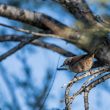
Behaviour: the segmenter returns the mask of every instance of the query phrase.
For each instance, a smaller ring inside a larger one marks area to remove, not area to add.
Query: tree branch
[[[94,16],[87,3],[85,0],[53,0],[57,2],[58,2],[62,5],[71,13],[72,13],[72,16],[73,14],[76,18],[84,23],[87,23],[84,25],[91,25],[96,24],[95,16]]]
[[[86,91],[84,91],[84,104],[85,110],[89,110],[89,105],[88,96],[88,92]]]
[[[67,109],[68,110],[70,110],[71,106],[70,108],[70,105],[72,101],[72,99],[73,101],[75,97],[83,92],[84,88],[83,86],[79,91],[76,91],[78,92],[72,95],[74,96],[71,97],[69,96],[70,92],[70,90],[73,84],[82,79],[88,76],[96,74],[101,74],[105,72],[110,71],[110,67],[109,66],[105,66],[103,67],[102,67],[98,69],[89,71],[82,75],[76,77],[71,80],[68,84],[66,88],[65,95],[65,102]]]
[[[35,36],[37,37],[35,38],[43,37],[47,37],[45,36],[57,38],[63,38],[61,37],[56,36],[58,35],[51,34],[47,34],[35,32],[21,28],[16,28],[18,27],[8,25],[6,24],[0,23],[0,26],[2,26],[13,29],[14,30],[22,32],[29,34],[31,34]]]
[[[109,73],[105,75],[92,82],[86,87],[84,91],[85,95],[84,97],[86,98],[84,99],[85,105],[85,110],[89,110],[89,104],[88,99],[88,95],[91,89],[92,89],[98,85],[99,84],[100,84],[110,78],[110,73]],[[86,94],[85,92],[86,90]]]
[[[54,44],[46,43],[48,42],[41,41],[37,39],[29,43],[35,45],[36,46],[40,46],[40,47],[48,49],[58,53],[66,57],[76,56],[74,55],[76,54],[72,54],[74,53],[67,51],[69,50],[66,50]],[[30,39],[31,39],[32,35],[31,37],[28,37],[24,35],[19,36],[17,35],[4,35],[2,36],[1,34],[0,38],[0,42],[11,41],[20,42],[24,42]]]
[[[62,24],[52,18],[40,13],[35,12],[37,13],[31,12],[27,10],[22,10],[18,8],[2,4],[1,6],[0,4],[0,15],[3,16],[13,19],[18,20],[32,24],[37,22],[42,23],[44,27],[48,27],[53,33],[61,37],[62,38],[67,40],[73,43],[80,48],[89,52],[90,52],[92,48],[96,47],[101,44],[105,40],[107,35],[110,31],[110,29],[106,27],[96,26],[94,25],[93,27],[80,30],[81,31],[77,31],[73,29],[63,25],[59,25]],[[110,54],[110,47],[109,49],[107,44],[106,46],[102,47],[102,49],[96,55],[97,57],[103,64],[106,63],[110,64],[110,57],[108,57],[108,54]],[[38,21],[36,21],[37,19]],[[35,15],[36,14],[38,15]],[[24,19],[26,20],[23,20]],[[32,21],[33,20],[35,21]],[[104,56],[105,55],[107,56]]]
[[[34,12],[26,10],[21,9],[11,6],[5,4],[1,4],[0,7],[0,16],[6,17],[11,19],[20,21],[31,25],[34,26],[44,29],[49,30],[55,34],[60,35],[58,36],[62,36],[69,37],[67,36],[73,37],[74,34],[78,34],[77,33],[74,29],[72,29],[67,26],[63,24],[51,17],[46,15],[39,12]]]
[[[71,98],[72,100],[76,99],[74,98],[79,95],[80,93],[81,95],[81,93],[86,87],[89,83],[91,81],[98,76],[103,73],[102,68],[101,70],[101,66],[99,70],[98,68],[98,71],[85,81],[79,90],[75,93],[73,95]],[[107,69],[105,72],[108,71]],[[94,71],[94,70],[93,69],[93,71]]]
[[[29,24],[33,26],[34,26],[44,29],[48,29],[42,22],[43,17],[42,17],[44,14],[37,12],[33,12],[26,10],[22,10],[24,9],[17,8],[13,6],[11,6],[4,4],[0,4],[0,16],[6,17],[14,20],[20,21],[24,23]]]
[[[58,53],[66,57],[71,57],[76,55],[74,54],[73,53],[58,46],[57,45],[48,43],[37,39],[31,42],[29,43],[32,44],[36,46],[40,46],[40,47],[48,49]],[[0,42],[11,41],[20,42],[24,42],[32,37],[33,36],[21,35],[22,36],[18,35],[0,35]],[[100,62],[100,59],[99,61],[95,61],[93,67],[94,69],[96,67],[103,66],[103,64],[104,63]]]
[[[36,39],[36,37],[32,37],[32,38],[24,42],[19,43],[18,45],[11,49],[7,52],[1,55],[0,57],[0,61],[2,61],[8,57],[9,56],[13,54],[17,51],[24,47],[26,45],[30,42],[31,42]]]
[[[100,84],[106,80],[110,78],[110,73],[109,73],[105,75],[90,83],[86,88],[87,91],[89,91],[95,87],[99,84]]]

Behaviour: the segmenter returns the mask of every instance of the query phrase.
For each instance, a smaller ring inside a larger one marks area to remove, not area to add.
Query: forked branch
[[[98,68],[100,69],[92,70],[90,71],[85,73],[82,75],[76,77],[71,80],[68,84],[66,88],[65,95],[65,102],[67,110],[71,110],[71,107],[70,106],[72,102],[75,98],[77,96],[83,92],[84,92],[85,89],[89,81],[94,80],[92,79],[99,75],[105,72],[110,71],[110,67],[109,66],[105,66],[103,67]],[[74,96],[70,96],[70,90],[73,85],[74,84],[80,80],[88,76],[90,76],[91,75],[96,76],[92,78],[92,77],[88,79],[87,80],[83,85],[82,87],[81,85],[81,87],[77,92],[72,95]]]

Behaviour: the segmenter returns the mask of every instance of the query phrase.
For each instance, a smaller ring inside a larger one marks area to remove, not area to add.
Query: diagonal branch
[[[86,87],[84,91],[84,98],[85,110],[89,110],[89,106],[88,95],[91,89],[92,89],[103,82],[110,78],[110,73],[109,73],[105,75],[92,82],[87,86]]]
[[[36,37],[32,37],[32,38],[24,42],[19,43],[18,45],[11,49],[7,52],[1,55],[0,57],[0,61],[2,61],[8,57],[9,56],[13,54],[17,51],[24,47],[26,45],[30,42],[31,42],[36,39]]]
[[[6,17],[14,20],[20,21],[24,23],[29,24],[33,26],[35,26],[41,28],[45,30],[45,29],[48,30],[48,28],[45,24],[44,20],[52,19],[50,20],[53,21],[53,23],[57,22],[57,21],[53,19],[55,18],[52,18],[42,13],[38,12],[34,12],[27,10],[22,9],[12,6],[4,4],[0,4],[0,16]],[[64,26],[66,26],[62,24],[60,25],[60,23],[58,23],[56,24],[61,26],[61,27]]]
[[[0,16],[6,17],[11,19],[20,21],[24,23],[31,24],[29,25],[35,26],[39,28],[42,28],[44,30],[52,31],[50,32],[56,34],[60,36],[64,36],[66,37],[70,36],[70,37],[74,35],[77,32],[73,29],[72,29],[56,20],[53,18],[49,16],[39,12],[34,12],[26,10],[24,10],[19,8],[13,7],[15,6],[11,6],[4,4],[0,4]]]
[[[65,95],[65,102],[67,109],[68,110],[70,110],[71,106],[70,108],[71,100],[73,100],[77,95],[81,94],[83,92],[84,88],[81,88],[78,92],[78,94],[77,93],[75,94],[71,97],[70,96],[70,90],[73,84],[82,79],[88,76],[96,74],[101,74],[105,72],[110,71],[110,67],[109,66],[105,66],[103,67],[102,67],[96,70],[94,70],[87,72],[84,74],[74,78],[69,82],[66,88]]]
[[[72,100],[76,99],[74,98],[79,95],[80,93],[81,95],[81,93],[86,87],[89,83],[91,81],[95,78],[103,73],[105,71],[100,70],[102,69],[100,68],[97,73],[94,74],[84,82],[80,89],[75,93],[73,95],[71,98]],[[110,69],[106,70],[105,72],[110,70]],[[94,71],[94,70],[93,69],[93,71]]]
[[[52,34],[47,34],[35,32],[28,30],[20,28],[18,28],[14,26],[7,25],[2,23],[0,23],[0,26],[2,26],[13,29],[14,30],[22,32],[29,34],[31,34],[37,37],[37,38],[42,37],[47,37],[45,36],[51,37],[53,37],[58,38],[56,37],[61,38],[56,35]]]
[[[83,29],[79,31],[64,25],[53,18],[41,13],[28,11],[29,10],[25,10],[11,6],[3,4],[0,4],[0,16],[6,17],[11,19],[16,20],[27,23],[28,24],[34,25],[38,27],[40,27],[45,30],[46,29],[52,32],[52,33],[61,37],[64,39],[66,39],[71,42],[73,43],[80,48],[85,50],[89,52],[90,52],[91,48],[97,47],[97,45],[100,45],[105,38],[108,32],[109,34],[110,30],[110,29],[109,29],[105,27],[98,27],[94,25],[94,27]],[[110,62],[110,58],[103,56],[103,55],[105,51],[105,48],[104,51],[101,51],[101,54],[98,54],[96,55],[103,63],[104,61],[100,59],[104,59],[108,64]],[[109,54],[110,52],[106,46],[105,47],[107,51],[107,54]]]
[[[36,46],[40,46],[40,47],[48,49],[58,53],[64,56],[69,57],[74,56],[76,55],[71,52],[69,52],[69,51],[62,48],[54,44],[51,44],[37,39],[31,42],[30,43]],[[20,42],[24,42],[30,39],[31,39],[32,35],[30,38],[30,36],[28,37],[24,35],[19,36],[17,35],[4,35],[2,36],[1,34],[0,38],[0,42],[11,41]]]
[[[40,46],[40,47],[48,49],[58,53],[66,57],[71,57],[76,55],[71,52],[62,48],[63,47],[58,46],[54,44],[52,44],[42,41],[39,39],[40,40],[37,39],[31,42],[30,43],[36,46]],[[0,35],[0,42],[11,41],[19,42],[23,42],[30,39],[32,36],[20,35]],[[97,62],[96,60],[93,66],[93,68],[101,66],[103,66],[101,62],[100,61],[99,59]]]
[[[84,25],[88,25],[89,24],[90,25],[96,23],[95,17],[92,12],[87,3],[85,0],[53,0],[58,2],[65,7],[69,12],[73,14],[76,18],[84,23],[87,23]]]
[[[60,35],[54,34],[50,34],[40,33],[29,30],[21,28],[16,28],[18,27],[8,25],[6,24],[0,23],[0,26],[2,26],[13,29],[14,30],[22,32],[29,34],[30,34],[37,37],[37,38],[49,36],[48,37],[58,38],[71,42],[71,40],[75,40],[79,39],[79,32],[76,31],[74,34],[74,36],[70,36],[69,38],[64,38],[63,33],[59,36]],[[65,35],[65,37],[66,37],[66,36]]]
[[[99,84],[100,84],[106,80],[110,78],[110,73],[109,73],[105,75],[92,82],[86,87],[86,91],[88,91],[88,92]]]

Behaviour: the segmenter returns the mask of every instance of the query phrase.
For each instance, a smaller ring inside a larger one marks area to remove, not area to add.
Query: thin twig
[[[45,36],[56,38],[63,38],[58,36],[58,35],[51,34],[47,34],[35,32],[28,30],[20,28],[14,27],[16,26],[11,26],[6,24],[0,23],[0,25],[5,27],[10,28],[17,31],[23,32],[29,34],[31,34],[37,37],[37,38],[42,37],[47,37]]]
[[[85,110],[89,110],[89,106],[88,95],[88,91],[84,91],[84,104]]]
[[[84,100],[85,110],[89,110],[89,106],[88,95],[91,89],[92,89],[98,85],[99,84],[100,84],[110,78],[110,73],[109,73],[105,75],[92,82],[87,86],[86,87],[84,91]]]
[[[84,82],[86,83],[83,83],[83,84],[79,90],[75,93],[74,94],[71,98],[73,101],[77,95],[78,96],[81,92],[83,90],[84,90],[88,83],[91,81],[100,74],[104,73],[99,71],[100,72],[92,75],[94,76],[92,76],[88,79]]]
[[[2,61],[7,58],[7,57],[11,55],[22,48],[30,42],[31,42],[36,39],[36,37],[32,37],[32,38],[20,43],[19,44],[8,51],[0,56],[0,61]]]
[[[47,99],[52,88],[54,83],[57,71],[58,65],[60,60],[60,56],[59,54],[58,62],[56,68],[56,70],[53,75],[52,79],[48,88],[47,93],[44,97],[43,103],[42,104],[40,108],[39,109],[39,110],[43,110],[44,105]]]
[[[88,92],[99,84],[110,78],[110,73],[109,73],[105,75],[90,83],[86,88]]]
[[[105,72],[110,71],[110,67],[105,68],[105,70],[103,70],[100,68],[98,70],[95,74],[93,74],[93,76],[91,77],[81,86],[80,90],[78,90],[76,93],[73,94],[73,96],[71,97],[72,100],[74,100],[76,96],[77,96],[82,93],[82,91],[86,88],[87,84],[92,80],[99,75]],[[104,68],[103,66],[102,68]],[[105,66],[106,67],[106,66]]]

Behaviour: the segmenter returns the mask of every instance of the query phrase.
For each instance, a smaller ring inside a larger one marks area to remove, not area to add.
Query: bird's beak
[[[65,64],[63,64],[58,68],[56,69],[59,70],[67,70],[67,68],[65,68]]]
[[[64,64],[63,64],[59,67],[64,67],[66,65]]]

